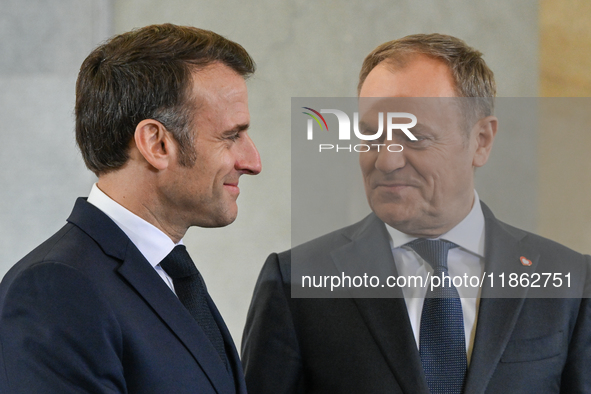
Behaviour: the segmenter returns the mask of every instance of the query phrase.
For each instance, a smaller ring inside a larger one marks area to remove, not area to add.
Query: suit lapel
[[[232,380],[217,352],[202,329],[192,316],[173,293],[156,273],[151,266],[134,246],[130,245],[127,255],[118,272],[130,283],[162,319],[191,353],[208,377],[218,393],[235,393],[235,388]]]
[[[170,289],[166,285],[148,262],[120,228],[101,211],[83,199],[78,199],[74,209],[68,221],[79,227],[97,242],[106,254],[123,261],[118,271],[127,281],[153,309],[193,356],[210,380],[211,384],[219,394],[236,394],[236,389],[234,383],[215,349],[199,325]],[[223,334],[225,342],[233,344],[229,335]],[[216,308],[216,319],[218,323],[222,320]],[[220,324],[220,329],[222,325],[227,333],[226,325]]]
[[[359,312],[401,388],[404,393],[429,393],[414,337],[402,291],[398,287],[389,289],[389,298],[353,298]],[[331,253],[333,261],[339,271],[348,273],[353,272],[366,272],[379,273],[381,277],[397,274],[385,226],[373,213],[362,224],[359,230],[351,236],[352,241]]]
[[[403,298],[378,298],[374,299],[362,298],[354,298],[360,313],[392,372],[404,393],[429,393],[418,350],[408,316],[406,305]]]
[[[509,340],[527,294],[527,288],[518,287],[511,289],[510,298],[500,298],[499,296],[508,294],[498,292],[501,285],[499,274],[505,273],[505,291],[508,291],[508,277],[509,273],[535,272],[539,257],[538,253],[525,246],[521,241],[527,233],[506,226],[496,219],[486,205],[482,204],[485,217],[485,273],[494,275],[494,287],[491,288],[489,280],[483,286],[479,309],[474,346],[464,392],[469,393],[483,393]],[[520,259],[523,255],[533,262],[531,266],[525,266],[521,264]]]

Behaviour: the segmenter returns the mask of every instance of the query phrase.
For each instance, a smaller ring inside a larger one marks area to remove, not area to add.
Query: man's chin
[[[417,224],[421,222],[418,217],[416,210],[394,204],[378,204],[377,206],[373,206],[372,209],[377,216],[385,223],[399,231],[407,234],[411,234],[417,231]]]
[[[236,220],[237,216],[237,212],[233,213],[235,214],[227,215],[222,217],[217,221],[217,225],[213,226],[214,227],[223,227],[227,226],[231,224]]]
[[[210,214],[206,219],[192,225],[205,228],[213,228],[224,227],[231,224],[236,220],[237,216],[237,206],[235,209],[229,210],[225,210],[216,214]]]

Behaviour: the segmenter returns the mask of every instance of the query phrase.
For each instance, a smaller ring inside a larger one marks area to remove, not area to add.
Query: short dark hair
[[[494,111],[494,98],[496,94],[496,86],[493,73],[482,58],[482,53],[469,46],[462,40],[452,36],[434,33],[436,34],[419,34],[411,35],[379,45],[364,60],[359,76],[358,93],[360,92],[363,84],[368,75],[378,64],[385,62],[395,68],[402,68],[415,54],[422,54],[442,61],[450,68],[455,84],[456,94],[460,97],[473,97],[478,98],[477,111],[478,115],[482,117],[492,115]]]
[[[87,167],[97,175],[118,169],[127,162],[129,155],[129,146],[138,123],[145,119],[154,119],[162,123],[173,135],[179,145],[181,165],[191,166],[195,160],[191,120],[195,105],[192,95],[192,73],[211,64],[220,63],[229,67],[245,78],[255,72],[255,63],[243,47],[211,31],[185,26],[164,24],[148,26],[115,36],[96,48],[83,62],[77,79],[75,112],[76,120],[76,139]]]

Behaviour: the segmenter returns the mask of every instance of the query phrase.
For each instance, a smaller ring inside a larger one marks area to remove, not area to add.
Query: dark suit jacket
[[[398,298],[290,298],[291,255],[297,252],[298,260],[316,265],[332,265],[337,273],[340,267],[361,264],[373,255],[390,256],[389,266],[395,267],[384,224],[373,214],[359,223],[324,236],[284,253],[271,255],[265,264],[257,283],[244,332],[242,354],[248,390],[252,394],[309,393],[410,393],[429,393],[402,293],[398,288]],[[475,340],[464,393],[591,393],[591,303],[582,294],[590,289],[591,264],[589,256],[584,256],[546,239],[514,228],[498,221],[483,203],[486,225],[485,268],[486,272],[555,272],[557,263],[575,279],[579,298],[525,298],[526,288],[516,290],[518,298],[485,298],[486,288],[480,301]],[[520,262],[521,255],[529,258],[533,264],[526,268]]]
[[[225,341],[231,372],[227,370],[210,341],[195,320],[118,226],[97,208],[82,199],[78,199],[67,225],[15,265],[4,278],[0,286],[0,393],[11,393],[136,393],[140,394],[157,393],[212,393],[225,394],[246,392],[238,356],[228,330],[210,298],[210,304]]]

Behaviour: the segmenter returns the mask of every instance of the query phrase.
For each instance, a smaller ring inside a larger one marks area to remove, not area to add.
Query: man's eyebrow
[[[245,131],[249,128],[250,124],[248,123],[244,124],[238,125],[231,129],[224,132],[224,134],[231,134],[240,132]]]
[[[363,121],[359,121],[359,131],[362,132],[366,130],[372,130],[373,126],[372,126],[367,123]]]

